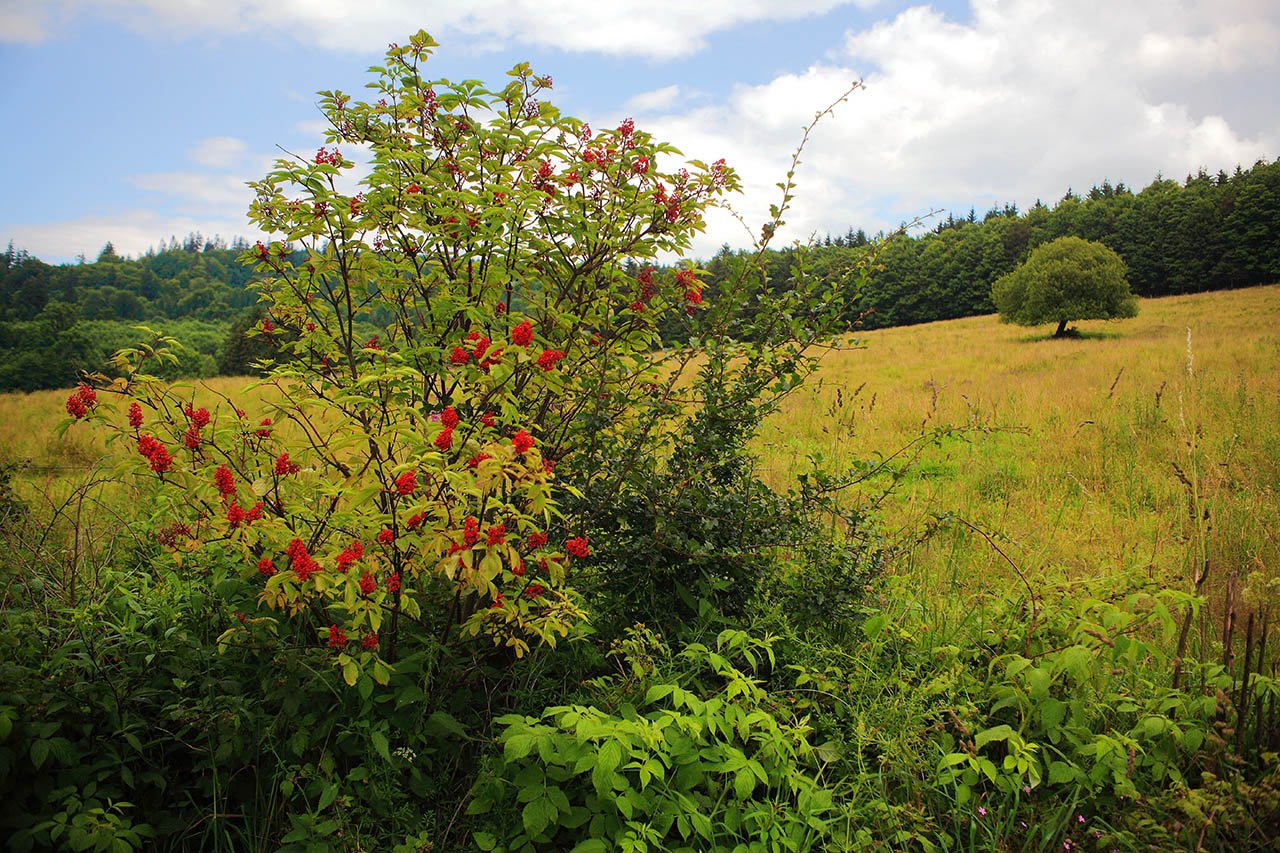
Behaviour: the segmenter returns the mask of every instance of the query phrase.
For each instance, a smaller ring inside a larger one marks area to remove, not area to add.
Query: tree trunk
[[[1054,332],[1054,337],[1061,337],[1065,334],[1068,321],[1064,319],[1065,320],[1060,320],[1059,324],[1055,333]]]

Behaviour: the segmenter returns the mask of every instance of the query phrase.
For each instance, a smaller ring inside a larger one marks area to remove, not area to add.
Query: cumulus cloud
[[[706,0],[692,5],[684,0],[561,0],[551,3],[534,0],[381,0],[372,3],[359,0],[79,0],[11,0],[16,4],[4,14],[12,26],[1,39],[28,40],[43,38],[69,10],[93,9],[144,30],[288,33],[310,45],[360,51],[401,38],[428,23],[435,36],[459,34],[490,45],[517,43],[584,52],[666,59],[688,55],[703,47],[709,34],[748,22],[792,20],[824,13],[842,5],[872,6],[877,0],[793,0],[782,5],[771,0]]]
[[[1104,178],[1142,187],[1160,172],[1176,178],[1204,167],[1215,170],[1280,155],[1280,101],[1273,86],[1280,6],[1245,0],[1170,6],[1161,0],[1116,4],[1094,0],[1065,3],[974,0],[971,19],[960,23],[927,6],[913,7],[866,29],[847,33],[843,52],[798,74],[785,74],[759,86],[739,87],[725,103],[647,121],[645,126],[700,160],[726,156],[747,178],[748,193],[740,205],[750,221],[761,222],[803,125],[852,79],[865,79],[866,87],[818,127],[799,173],[800,191],[783,238],[804,239],[814,232],[841,233],[852,225],[886,229],[934,208],[966,209],[1013,201],[1025,207],[1039,197],[1052,204],[1069,186],[1081,191]],[[741,226],[717,220],[697,248],[705,254],[725,241],[741,245]]]

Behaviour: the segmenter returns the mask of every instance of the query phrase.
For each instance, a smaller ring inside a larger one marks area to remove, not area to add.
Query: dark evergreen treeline
[[[1158,178],[1140,192],[1104,181],[1082,197],[1070,191],[1052,208],[1040,203],[1021,213],[1014,204],[992,209],[979,218],[973,210],[958,219],[953,213],[923,236],[897,235],[882,244],[871,278],[858,289],[854,273],[865,246],[876,241],[857,229],[807,250],[804,263],[814,275],[849,279],[848,319],[866,328],[911,324],[993,312],[991,285],[999,277],[1023,262],[1035,247],[1066,235],[1104,243],[1125,259],[1132,292],[1149,297],[1280,282],[1280,160],[1211,175],[1203,171],[1180,182]],[[785,287],[797,260],[792,249],[770,253],[767,262],[771,287]],[[714,275],[730,260],[727,248],[707,266]]]
[[[903,325],[992,312],[991,284],[1023,261],[1035,247],[1068,234],[1104,243],[1125,259],[1132,291],[1141,296],[1157,296],[1280,282],[1280,160],[1211,175],[1203,171],[1181,182],[1158,178],[1140,192],[1104,181],[1083,196],[1070,191],[1052,208],[1039,202],[1023,213],[1014,204],[957,218],[953,213],[923,236],[897,235],[881,243],[872,275],[865,283],[857,274],[867,246],[882,241],[856,229],[806,250],[804,264],[812,274],[847,283],[847,319],[863,328]],[[51,266],[10,245],[0,257],[0,391],[64,387],[74,383],[80,371],[101,369],[112,351],[138,341],[132,326],[143,322],[179,338],[188,348],[180,363],[163,371],[172,377],[246,373],[251,361],[267,354],[242,335],[256,319],[255,296],[245,287],[253,272],[237,260],[248,244],[191,234],[135,259],[121,258],[108,243],[94,262]],[[768,252],[766,267],[770,289],[786,289],[797,260],[793,249]],[[707,264],[710,283],[732,263],[734,253],[727,247]]]

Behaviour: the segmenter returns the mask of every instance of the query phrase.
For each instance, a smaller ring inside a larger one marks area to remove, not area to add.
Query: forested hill
[[[165,369],[171,375],[206,376],[219,372],[219,367],[243,370],[243,365],[219,363],[224,360],[229,331],[236,320],[252,314],[257,297],[245,288],[253,270],[237,260],[248,246],[241,240],[232,244],[194,234],[135,259],[120,257],[108,243],[94,262],[52,266],[10,245],[0,257],[0,390],[31,390],[72,385],[80,371],[101,369],[112,350],[139,342],[133,326],[143,323],[179,338],[189,348],[179,364]]]
[[[871,280],[857,292],[852,287],[846,295],[850,322],[861,318],[861,328],[903,325],[994,312],[990,296],[993,281],[1025,260],[1033,248],[1067,234],[1105,243],[1126,261],[1131,289],[1140,296],[1159,296],[1280,282],[1280,160],[1212,175],[1202,172],[1181,182],[1158,178],[1139,193],[1104,182],[1082,196],[1070,191],[1052,208],[1039,203],[1023,213],[1013,206],[989,210],[985,215],[949,216],[924,235],[901,234],[882,244]],[[813,275],[847,277],[871,239],[863,231],[851,231],[807,251],[804,264]],[[775,253],[769,260],[771,287],[785,287],[796,261],[791,250]],[[714,273],[723,269],[725,250],[708,265]]]
[[[1154,296],[1280,282],[1280,164],[1279,160],[1235,171],[1189,176],[1183,183],[1158,178],[1140,192],[1103,182],[1082,196],[1070,191],[1052,208],[1039,203],[1023,213],[1013,205],[959,218],[951,215],[926,234],[894,236],[880,246],[873,276],[857,290],[852,274],[872,238],[855,230],[809,250],[804,262],[813,274],[848,280],[847,317],[864,328],[909,324],[992,312],[991,282],[1023,261],[1035,246],[1071,234],[1107,244],[1127,262],[1132,289],[1141,296]],[[170,375],[205,376],[220,372],[242,373],[260,352],[244,344],[242,332],[253,321],[255,296],[244,287],[253,273],[236,259],[248,246],[192,234],[136,259],[121,258],[108,243],[94,262],[51,266],[11,246],[0,257],[0,390],[28,390],[73,385],[79,371],[102,369],[110,352],[137,341],[132,326],[141,322],[179,338],[189,349],[180,364],[166,369]],[[791,249],[767,256],[771,288],[786,288],[796,259]],[[729,249],[707,263],[711,281],[727,267]]]

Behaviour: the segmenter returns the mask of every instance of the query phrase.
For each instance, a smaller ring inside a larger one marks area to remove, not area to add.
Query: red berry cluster
[[[320,567],[318,563],[310,554],[307,548],[300,538],[294,538],[287,547],[286,552],[290,562],[290,566],[299,582],[306,582],[314,574],[320,571]]]
[[[537,360],[537,364],[545,371],[549,371],[555,368],[559,361],[565,357],[565,353],[561,350],[549,349],[544,349]]]
[[[588,537],[583,536],[572,538],[566,541],[565,546],[566,552],[575,557],[584,558],[590,555],[589,541]]]
[[[351,565],[364,557],[364,545],[358,541],[353,540],[350,545],[343,549],[336,557],[336,567],[339,572],[344,572],[348,571]]]
[[[399,475],[395,481],[395,491],[401,496],[407,497],[412,495],[418,489],[417,470],[410,470]]]
[[[320,165],[342,166],[342,155],[336,147],[332,152],[328,151],[326,147],[322,147],[317,151],[315,162]]]
[[[76,419],[83,419],[97,404],[97,398],[96,389],[83,382],[67,399],[65,406],[67,413]]]
[[[300,465],[290,460],[289,452],[283,452],[277,456],[274,466],[274,473],[278,476],[284,476],[296,474],[300,472]]]
[[[139,437],[137,448],[140,455],[148,460],[151,470],[157,473],[164,473],[172,469],[173,460],[167,449],[161,441],[152,436],[145,434]]]
[[[262,515],[263,505],[261,500],[248,510],[241,508],[238,503],[232,503],[227,507],[226,518],[231,528],[236,529],[240,526],[249,524],[260,519]]]
[[[533,331],[531,321],[525,320],[513,327],[511,331],[511,340],[514,345],[527,347],[532,343],[533,337]]]

